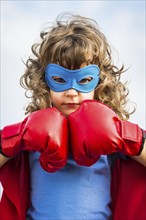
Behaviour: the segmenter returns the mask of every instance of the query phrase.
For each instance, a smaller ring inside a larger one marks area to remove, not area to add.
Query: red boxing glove
[[[78,165],[82,165],[89,166],[95,163],[99,159],[100,155],[107,155],[116,152],[120,152],[124,154],[129,156],[133,156],[138,155],[141,151],[143,138],[142,135],[142,131],[138,125],[132,123],[127,121],[123,121],[118,118],[115,112],[108,107],[106,105],[94,100],[87,100],[82,102],[82,103],[78,110],[72,113],[68,117],[70,129],[73,156]]]
[[[26,118],[25,118],[23,122],[17,124],[6,126],[2,131],[2,151],[6,156],[13,157],[23,150],[33,151],[37,151],[41,152],[39,160],[41,165],[46,171],[50,172],[54,172],[65,166],[68,156],[68,124],[67,119],[64,115],[55,108],[53,107],[51,108],[43,109],[32,113]]]

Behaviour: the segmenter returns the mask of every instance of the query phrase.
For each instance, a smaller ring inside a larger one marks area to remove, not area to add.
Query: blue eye
[[[86,77],[88,78],[83,78],[83,79],[79,81],[79,84],[83,85],[87,84],[92,81],[93,78],[91,77]]]
[[[56,82],[62,84],[64,84],[66,81],[62,78],[58,76],[52,76],[52,79]]]

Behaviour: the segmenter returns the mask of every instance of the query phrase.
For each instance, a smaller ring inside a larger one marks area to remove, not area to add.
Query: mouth
[[[64,103],[64,107],[65,106],[69,108],[77,108],[81,105],[78,103]]]

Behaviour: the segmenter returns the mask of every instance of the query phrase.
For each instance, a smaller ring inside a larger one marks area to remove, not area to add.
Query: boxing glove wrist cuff
[[[5,157],[9,157],[5,155],[2,150],[1,141],[1,129],[0,131],[0,154],[4,156]]]
[[[1,129],[0,132],[0,154],[6,157],[9,157],[5,155],[2,150],[1,141]]]
[[[119,119],[116,123],[117,127],[117,130],[119,134],[123,140],[123,144],[121,146],[120,151],[126,155],[131,156],[136,156],[140,155],[141,152],[143,148],[143,141],[144,143],[143,136],[143,132],[141,128],[136,124],[130,123],[132,122],[124,121],[119,121]]]

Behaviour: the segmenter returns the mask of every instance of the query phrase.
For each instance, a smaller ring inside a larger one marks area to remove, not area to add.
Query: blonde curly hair
[[[27,91],[31,92],[31,101],[26,108],[26,114],[30,113],[34,111],[48,107],[50,107],[49,88],[45,81],[45,74],[44,74],[46,66],[50,63],[56,63],[69,69],[78,69],[83,63],[87,65],[91,64],[95,64],[99,66],[100,70],[100,82],[95,91],[95,100],[97,100],[104,103],[113,109],[121,119],[128,120],[130,113],[126,109],[128,90],[125,83],[124,85],[120,80],[121,75],[124,71],[124,66],[119,68],[113,64],[112,58],[112,54],[111,49],[104,34],[100,31],[97,23],[95,20],[77,15],[68,14],[64,14],[57,17],[56,22],[44,31],[40,33],[41,42],[33,44],[31,50],[32,48],[33,57],[29,57],[26,63],[26,69],[25,73],[21,76],[20,82],[21,86],[27,90],[25,94],[28,98]]]

